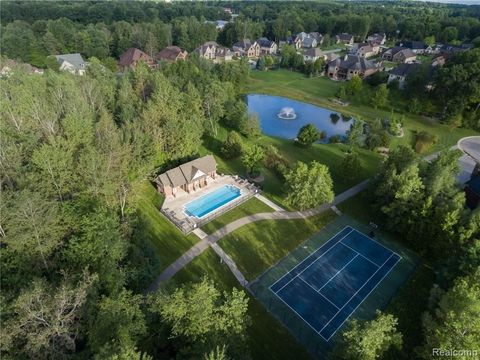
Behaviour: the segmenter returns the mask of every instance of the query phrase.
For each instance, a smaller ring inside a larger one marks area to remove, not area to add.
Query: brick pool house
[[[177,194],[182,192],[191,193],[206,186],[217,177],[216,169],[217,167],[217,163],[212,155],[206,155],[169,170],[157,176],[158,177],[154,180],[158,191],[167,197],[176,196]]]

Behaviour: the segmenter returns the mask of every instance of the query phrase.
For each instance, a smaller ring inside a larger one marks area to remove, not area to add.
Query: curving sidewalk
[[[221,238],[243,226],[251,223],[263,220],[279,220],[307,218],[327,211],[330,207],[338,204],[366,189],[369,181],[369,178],[342,193],[336,196],[331,204],[324,204],[316,208],[309,209],[302,211],[276,211],[268,213],[259,213],[247,216],[236,220],[226,225],[198,242],[165,269],[148,288],[147,292],[152,292],[158,289],[161,283],[170,279],[179,271],[210,246],[218,242]]]

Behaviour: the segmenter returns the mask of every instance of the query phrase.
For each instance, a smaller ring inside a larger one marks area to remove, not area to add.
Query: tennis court
[[[344,323],[369,295],[382,281],[401,259],[400,255],[352,227],[347,226],[314,251],[269,287],[272,292],[312,329],[322,337],[325,341],[329,341]]]

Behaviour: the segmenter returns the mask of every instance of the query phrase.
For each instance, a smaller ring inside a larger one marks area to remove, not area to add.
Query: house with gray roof
[[[398,86],[400,89],[404,89],[407,77],[420,67],[420,64],[412,63],[403,63],[401,64],[390,71],[387,83],[389,84],[394,81],[398,81]]]
[[[330,78],[338,80],[351,80],[353,76],[357,75],[363,79],[380,70],[380,65],[361,57],[353,55],[347,55],[341,59],[340,57],[329,62],[327,68],[327,73]]]
[[[158,177],[154,180],[158,191],[167,197],[171,196],[175,196],[180,192],[185,192],[190,193],[205,187],[216,178],[217,174],[216,173],[217,163],[212,155],[208,155],[196,159],[169,170],[157,176]]]
[[[267,54],[272,55],[276,54],[278,50],[278,46],[275,42],[268,39],[268,38],[263,37],[258,39],[256,41],[260,47],[260,53],[263,54]]]
[[[80,53],[75,53],[71,54],[54,55],[59,65],[59,70],[63,71],[67,71],[73,74],[84,75],[86,71],[87,66],[87,62],[83,58]]]

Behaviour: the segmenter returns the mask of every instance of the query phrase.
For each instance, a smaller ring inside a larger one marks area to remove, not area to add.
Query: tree
[[[361,164],[360,159],[357,152],[353,151],[348,151],[341,163],[340,166],[341,173],[343,178],[350,181],[357,178],[358,174],[361,169]]]
[[[359,93],[362,89],[362,80],[359,75],[354,75],[348,83],[347,82],[346,89],[346,93],[350,95],[355,95]]]
[[[241,155],[242,149],[242,141],[241,137],[238,133],[234,131],[230,131],[221,149],[221,151],[225,158],[230,159],[235,158]]]
[[[27,290],[22,291],[13,304],[12,312],[14,315],[4,325],[2,337],[2,343],[6,348],[17,356],[21,354],[31,358],[49,359],[54,358],[62,358],[75,353],[76,347],[76,340],[79,332],[81,318],[83,314],[82,310],[95,277],[85,274],[82,280],[75,285],[65,279],[58,288],[54,288],[44,280],[34,280]]]
[[[324,203],[330,203],[334,199],[333,184],[328,167],[315,161],[308,165],[299,161],[294,168],[285,174],[287,195],[286,200],[289,204],[302,210],[318,206]]]
[[[375,108],[380,107],[380,108],[384,107],[387,103],[388,99],[389,91],[386,84],[380,84],[375,91],[372,98],[372,104]]]
[[[364,123],[362,120],[358,119],[354,119],[349,129],[346,134],[347,138],[347,143],[351,145],[358,146],[364,145],[363,144]]]
[[[297,140],[301,145],[306,146],[311,146],[314,142],[319,140],[319,133],[316,127],[312,124],[307,124],[300,128],[300,129],[297,136]]]
[[[379,358],[391,348],[401,348],[403,343],[401,334],[396,329],[398,322],[394,316],[389,314],[384,314],[379,311],[377,311],[375,320],[360,322],[357,319],[350,321],[348,329],[342,334],[342,338],[334,353],[335,358],[347,360],[374,360]]]
[[[242,157],[242,162],[247,169],[248,175],[253,176],[258,175],[260,165],[263,160],[265,156],[263,149],[259,146],[254,144],[245,148]]]
[[[143,300],[142,295],[135,295],[130,291],[122,288],[118,293],[108,297],[103,295],[98,304],[98,313],[90,318],[89,342],[92,348],[97,351],[107,344],[119,343],[122,346],[134,346],[137,340],[146,333],[146,325],[144,315],[141,310],[140,306]]]
[[[241,134],[245,136],[253,138],[261,135],[261,129],[259,119],[257,115],[255,114],[249,114],[249,115],[241,117],[238,126],[238,128]]]
[[[452,288],[444,292],[440,291],[440,295],[437,301],[435,299],[432,292],[432,302],[437,302],[437,307],[424,314],[423,319],[423,326],[425,338],[425,343],[422,348],[421,355],[426,359],[430,359],[432,355],[432,349],[457,349],[472,350],[477,349],[480,342],[480,285],[478,281],[480,274],[480,267],[467,276],[456,280]],[[468,359],[472,356],[466,353],[457,357],[460,359]]]
[[[257,62],[256,66],[259,71],[265,71],[266,69],[266,62],[264,57],[263,56],[259,58]]]
[[[233,357],[245,354],[245,332],[251,320],[247,314],[248,300],[245,293],[234,288],[231,292],[220,292],[211,280],[204,278],[201,282],[184,285],[178,288],[171,294],[159,292],[150,296],[148,300],[149,311],[160,315],[162,319],[170,328],[171,336],[180,340],[184,353],[188,354],[190,358],[199,358],[208,353],[222,353],[221,349],[226,345],[226,351]]]

